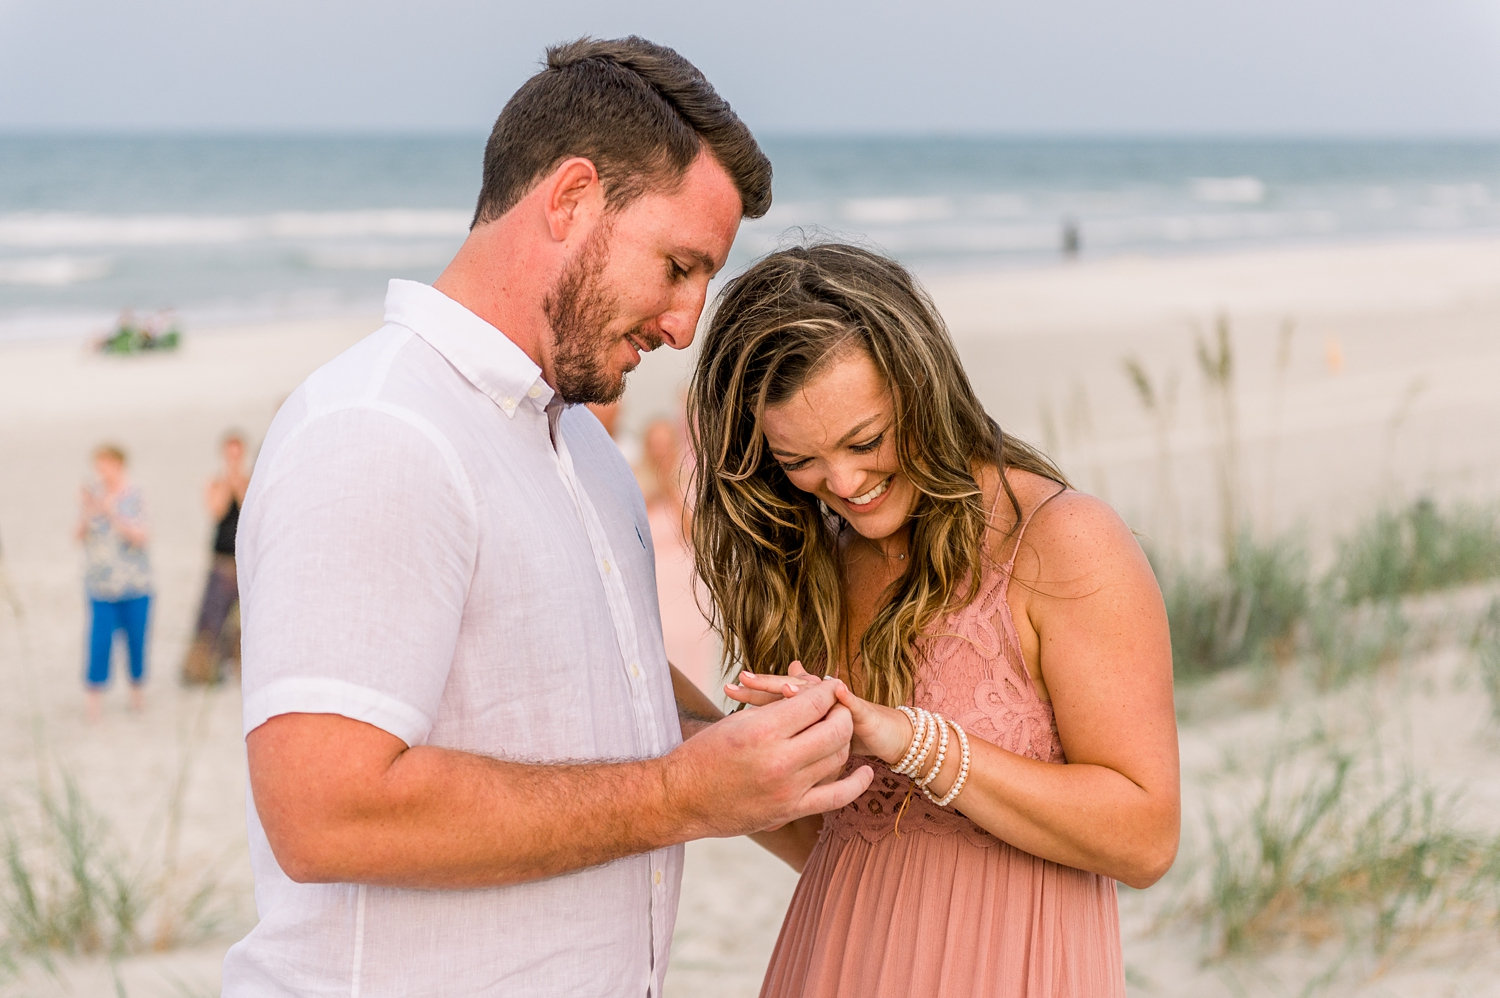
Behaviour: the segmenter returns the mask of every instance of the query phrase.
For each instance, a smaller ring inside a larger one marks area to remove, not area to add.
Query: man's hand
[[[669,805],[680,808],[694,837],[739,835],[781,825],[803,816],[838,809],[862,794],[874,775],[867,765],[839,778],[848,757],[853,727],[848,708],[836,701],[835,684],[825,683],[752,711],[741,711],[706,728],[663,759]]]
[[[822,685],[833,685],[838,702],[850,711],[853,727],[852,752],[857,755],[874,756],[892,765],[906,752],[915,734],[909,721],[900,711],[866,701],[854,695],[843,682],[835,678],[821,678],[807,673],[799,662],[792,662],[786,675],[758,674],[742,671],[736,683],[725,686],[726,696],[744,704],[758,706],[801,695],[804,691]]]

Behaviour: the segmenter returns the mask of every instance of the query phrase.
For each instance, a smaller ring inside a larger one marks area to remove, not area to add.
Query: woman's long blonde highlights
[[[1062,474],[1035,449],[1003,435],[977,399],[942,320],[926,294],[899,264],[854,246],[825,244],[784,250],[760,261],[725,287],[705,336],[688,397],[688,424],[696,457],[692,535],[697,570],[711,595],[713,624],[723,640],[725,672],[740,668],[783,675],[794,659],[816,674],[828,674],[842,663],[845,619],[838,553],[841,522],[789,481],[765,449],[761,421],[765,409],[791,397],[824,365],[851,348],[866,351],[891,387],[898,463],[917,491],[906,572],[894,583],[857,644],[859,695],[893,707],[912,695],[916,639],[944,612],[955,608],[977,588],[988,522],[976,473],[982,466],[1018,466],[1063,482]],[[1002,474],[1001,482],[1017,516],[1020,508]]]

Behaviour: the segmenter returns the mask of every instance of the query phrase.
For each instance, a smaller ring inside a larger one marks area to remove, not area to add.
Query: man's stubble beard
[[[625,388],[625,374],[611,371],[609,359],[625,334],[612,334],[608,327],[618,312],[618,298],[605,288],[602,276],[609,257],[607,241],[610,234],[609,226],[602,226],[593,233],[543,302],[543,309],[551,328],[554,387],[563,401],[570,404],[588,403],[607,404],[619,399]],[[635,330],[636,338],[646,345],[653,345],[655,339]]]

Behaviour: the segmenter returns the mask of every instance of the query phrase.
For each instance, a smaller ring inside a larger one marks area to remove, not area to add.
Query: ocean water
[[[0,339],[98,335],[127,307],[144,318],[172,308],[185,328],[230,321],[372,310],[391,275],[430,281],[463,239],[477,193],[484,135],[464,137],[84,136],[0,136]],[[1295,141],[1206,139],[802,138],[764,137],[776,170],[775,203],[768,217],[744,225],[729,270],[802,235],[850,238],[891,253],[922,273],[959,268],[1051,265],[1060,258],[1064,226],[1075,227],[1083,256],[1199,253],[1251,246],[1500,231],[1500,142]]]

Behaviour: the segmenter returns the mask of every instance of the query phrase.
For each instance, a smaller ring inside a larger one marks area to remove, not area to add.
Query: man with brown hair
[[[311,376],[281,409],[265,441],[241,518],[238,551],[243,619],[245,721],[252,802],[249,818],[260,924],[226,956],[225,995],[659,995],[666,966],[685,839],[752,832],[846,804],[869,783],[867,767],[841,778],[852,727],[828,688],[712,723],[673,702],[700,703],[663,654],[646,513],[630,470],[584,403],[615,399],[643,351],[690,344],[710,279],[724,263],[741,217],[765,213],[771,169],[746,128],[696,69],[671,50],[634,38],[559,45],[501,112],[486,150],[484,185],[470,236],[432,287],[393,280],[383,328]]]

